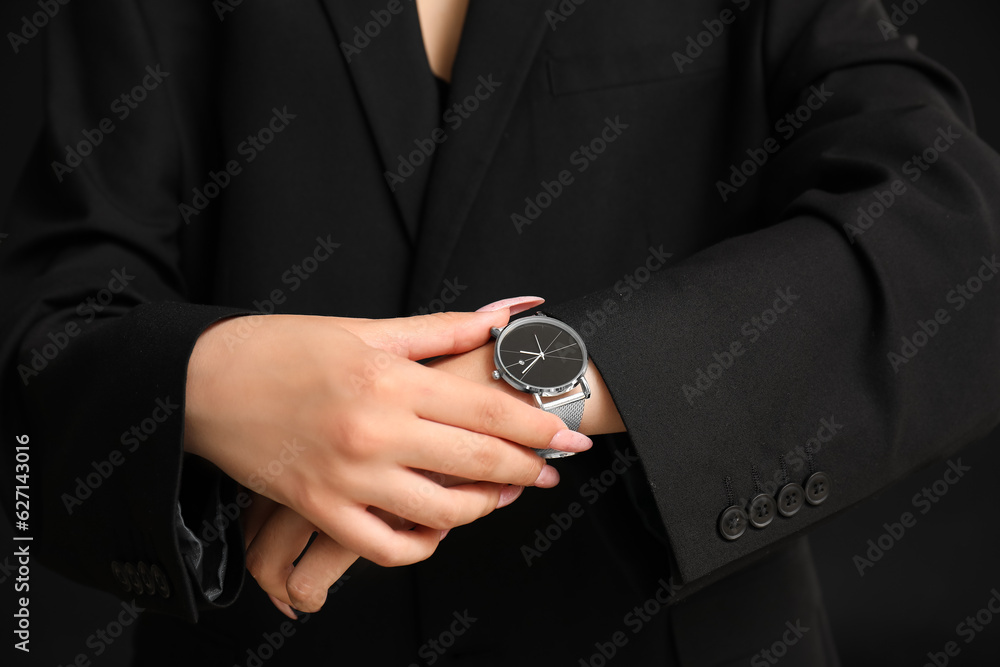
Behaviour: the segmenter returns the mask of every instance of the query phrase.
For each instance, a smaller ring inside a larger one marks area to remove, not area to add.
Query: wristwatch
[[[494,328],[490,331],[496,339],[494,357],[495,367],[492,376],[495,380],[503,379],[515,389],[533,395],[537,407],[560,417],[570,430],[578,430],[582,419],[585,401],[592,394],[584,375],[588,367],[588,357],[585,345],[578,333],[567,324],[539,313],[513,321],[502,329]],[[539,456],[548,459],[570,456],[574,453],[550,449],[536,450]],[[542,401],[543,397],[560,397],[550,401]],[[578,386],[582,391],[574,392]]]

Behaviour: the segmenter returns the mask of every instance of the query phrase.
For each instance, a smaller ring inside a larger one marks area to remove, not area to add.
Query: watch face
[[[516,321],[505,329],[496,342],[495,360],[502,375],[508,382],[520,390],[552,395],[568,391],[584,373],[587,367],[587,355],[585,345],[576,332],[563,323],[544,316],[533,316]]]

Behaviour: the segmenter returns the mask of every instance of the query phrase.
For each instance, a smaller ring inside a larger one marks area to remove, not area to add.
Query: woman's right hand
[[[268,595],[275,607],[291,619],[296,619],[295,610],[311,613],[319,611],[325,604],[329,590],[357,560],[358,556],[322,532],[310,543],[316,528],[293,510],[251,491],[251,503],[240,516],[243,526],[247,568],[257,583]],[[396,530],[409,530],[414,524],[377,508],[368,508],[372,513]],[[504,486],[496,510],[504,507],[516,500],[523,490],[524,486]],[[468,483],[465,479],[437,474],[425,473],[437,483],[446,488]]]
[[[530,450],[551,447],[583,452],[590,440],[569,432],[552,439],[566,428],[558,418],[497,390],[420,364],[415,360],[468,351],[488,342],[490,327],[503,327],[511,315],[507,308],[481,313],[447,313],[391,320],[363,320],[310,316],[276,315],[224,320],[207,330],[198,340],[189,365],[185,415],[185,450],[210,460],[234,480],[289,508],[347,550],[386,567],[421,561],[433,553],[443,531],[472,521],[495,510],[505,484],[551,487],[558,482],[558,473]],[[416,469],[482,481],[444,488]],[[416,524],[412,530],[396,530],[368,509],[376,508]]]

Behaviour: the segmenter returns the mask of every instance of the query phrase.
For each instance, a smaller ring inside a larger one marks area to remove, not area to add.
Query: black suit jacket
[[[965,94],[949,74],[885,31],[882,7],[869,0],[559,2],[555,0],[474,0],[469,11],[448,100],[441,107],[425,60],[413,4],[349,1],[223,3],[108,0],[64,7],[48,28],[46,130],[7,221],[3,246],[3,438],[31,435],[41,548],[53,568],[166,615],[144,616],[139,643],[142,664],[250,664],[272,651],[284,665],[326,654],[350,664],[595,664],[612,651],[620,664],[744,665],[780,639],[791,643],[784,665],[834,662],[804,531],[997,424],[1000,290],[994,281],[1000,159],[975,136]],[[181,453],[186,362],[200,331],[219,318],[263,311],[383,318],[438,308],[472,309],[497,298],[536,292],[548,298],[546,310],[581,331],[628,427],[628,436],[601,438],[593,452],[558,462],[564,480],[555,491],[530,491],[509,509],[450,534],[432,560],[392,571],[360,564],[344,578],[323,612],[287,629],[252,581],[244,587],[236,489],[216,469]],[[730,541],[720,535],[723,511],[825,472],[828,498]]]

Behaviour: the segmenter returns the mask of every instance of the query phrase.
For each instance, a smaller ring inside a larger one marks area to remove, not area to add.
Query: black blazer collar
[[[388,182],[410,236],[418,240],[409,304],[412,309],[431,300],[438,289],[452,252],[498,146],[506,124],[549,25],[546,15],[559,0],[471,0],[454,68],[449,99],[442,117],[422,42],[417,11],[413,0],[400,0],[401,12],[390,14],[387,0],[321,0],[324,4],[365,111],[386,172],[403,176],[403,182]],[[400,155],[406,159],[422,145],[427,148],[437,127],[448,137],[435,143],[432,157],[410,170],[400,170]],[[448,115],[453,105],[478,94],[480,101],[475,111]]]
[[[390,3],[385,0],[322,0],[366,116],[387,177],[387,186],[392,192],[411,240],[416,238],[422,204],[430,169],[430,158],[411,170],[400,168],[400,156],[409,161],[410,154],[431,137],[432,132],[440,123],[438,93],[426,59],[415,3],[411,0]],[[401,182],[392,177],[392,173],[403,174]],[[394,14],[388,9],[389,4],[401,11]]]
[[[455,129],[445,125],[450,137],[440,146],[428,187],[420,230],[408,308],[414,310],[437,296],[449,260],[501,139],[507,122],[546,32],[551,29],[545,14],[557,4],[558,0],[471,0],[454,69],[449,106],[471,95],[490,95]]]

